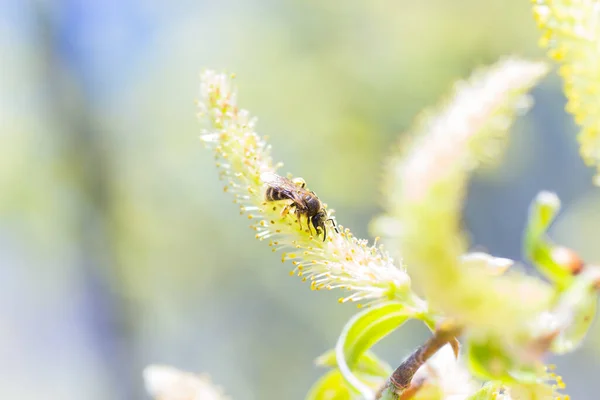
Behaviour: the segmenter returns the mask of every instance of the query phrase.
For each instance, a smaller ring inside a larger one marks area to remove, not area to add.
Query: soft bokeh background
[[[311,293],[308,285],[288,276],[289,267],[256,240],[229,197],[223,193],[209,152],[200,145],[195,106],[200,68],[209,67],[237,72],[242,105],[260,117],[259,131],[270,136],[276,157],[286,162],[284,170],[303,177],[336,212],[339,221],[366,238],[370,219],[378,213],[378,188],[382,160],[418,111],[447,93],[453,81],[507,53],[542,58],[536,44],[538,35],[526,0],[333,1],[301,0],[274,1],[0,0],[0,377],[0,399],[144,399],[141,371],[147,363],[167,363],[186,370],[207,372],[236,399],[301,399],[322,371],[312,366],[313,358],[333,346],[343,323],[357,310],[336,303],[337,293]],[[521,259],[521,234],[529,201],[541,189],[557,190],[565,209],[553,231],[556,239],[577,249],[590,261],[599,261],[600,195],[591,186],[591,173],[578,158],[574,124],[565,113],[559,80],[553,75],[534,91],[536,107],[518,122],[505,164],[498,170],[481,173],[473,183],[465,219],[477,247],[497,255]],[[600,342],[597,328],[577,353],[555,360],[573,399],[593,399],[600,390]],[[419,324],[411,324],[376,347],[394,365],[427,335]]]

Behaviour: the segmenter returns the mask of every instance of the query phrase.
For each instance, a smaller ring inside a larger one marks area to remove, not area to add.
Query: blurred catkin
[[[539,281],[514,273],[492,278],[487,270],[459,261],[468,248],[461,226],[461,216],[467,181],[471,172],[482,162],[496,161],[502,153],[502,143],[506,138],[515,116],[525,111],[531,103],[526,95],[528,90],[548,71],[545,64],[511,58],[499,62],[491,67],[477,71],[466,81],[458,83],[449,99],[438,109],[423,114],[417,122],[408,139],[386,165],[387,178],[384,185],[387,195],[387,217],[396,220],[398,227],[396,240],[411,276],[422,290],[433,307],[471,327],[508,335],[516,333],[534,315],[548,306],[552,293],[548,286]]]
[[[143,375],[147,392],[156,400],[230,400],[223,393],[222,389],[213,385],[206,376],[200,376],[185,372],[169,366],[157,365],[151,365],[145,368]]]
[[[576,122],[581,128],[578,138],[580,145],[581,154],[586,164],[596,166],[597,172],[595,183],[600,186],[600,115],[600,3],[596,0],[533,0],[533,9],[535,20],[542,33],[540,45],[547,50],[550,58],[560,65],[559,73],[564,81],[564,92],[568,101],[565,109],[573,115]]]

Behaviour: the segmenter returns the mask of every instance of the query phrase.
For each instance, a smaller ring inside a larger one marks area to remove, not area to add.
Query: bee
[[[312,234],[311,225],[313,226],[318,237],[320,229],[323,234],[323,241],[325,241],[327,236],[326,222],[331,221],[336,232],[338,232],[335,222],[328,214],[323,205],[315,193],[306,189],[306,184],[303,179],[299,178],[291,180],[273,173],[263,173],[260,178],[267,186],[265,194],[266,200],[270,202],[279,201],[291,200],[290,204],[286,205],[282,211],[283,217],[293,208],[302,230],[301,216],[305,216],[307,220],[307,225],[310,233]]]

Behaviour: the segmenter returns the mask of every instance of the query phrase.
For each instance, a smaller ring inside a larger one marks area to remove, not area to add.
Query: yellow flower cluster
[[[577,124],[582,127],[578,138],[580,143],[582,156],[587,165],[594,165],[600,173],[600,30],[600,3],[595,0],[533,0],[533,8],[534,16],[538,26],[542,31],[540,42],[541,47],[548,49],[548,55],[560,65],[559,73],[564,80],[564,91],[568,101],[566,110],[573,115]],[[600,185],[600,175],[596,174],[595,183]]]
[[[385,187],[388,193],[387,217],[396,220],[398,225],[396,243],[415,282],[423,289],[430,304],[445,314],[456,318],[467,326],[510,335],[523,327],[529,318],[548,307],[552,292],[542,282],[514,273],[492,278],[488,269],[479,268],[477,263],[468,263],[461,259],[467,249],[461,226],[463,199],[469,174],[480,162],[498,157],[498,143],[505,138],[515,116],[529,107],[527,92],[547,71],[545,64],[513,59],[506,59],[489,68],[478,71],[467,81],[460,82],[445,106],[423,116],[412,133],[411,142],[389,161],[386,171],[388,175]]]
[[[200,99],[198,103],[199,115],[207,127],[200,138],[214,153],[221,178],[226,182],[224,190],[234,196],[234,200],[240,207],[241,214],[245,214],[252,221],[251,228],[256,231],[256,239],[267,241],[274,251],[283,250],[282,261],[291,261],[294,266],[292,273],[311,281],[311,289],[343,289],[352,293],[340,298],[340,302],[353,301],[375,301],[381,299],[410,297],[410,279],[401,265],[396,265],[390,256],[377,245],[369,245],[367,241],[354,237],[349,230],[340,226],[337,231],[329,227],[326,241],[314,236],[307,224],[297,220],[295,213],[282,213],[283,209],[290,205],[290,201],[268,201],[265,196],[266,188],[263,177],[275,174],[281,165],[273,162],[270,145],[255,130],[256,122],[246,110],[238,108],[235,91],[232,85],[232,77],[206,70],[201,77]]]

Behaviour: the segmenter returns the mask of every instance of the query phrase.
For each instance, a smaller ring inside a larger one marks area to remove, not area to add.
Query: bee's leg
[[[294,212],[297,212],[297,208],[298,210],[296,203],[290,203],[292,204],[288,204],[282,209],[281,214],[282,217],[286,217],[290,212],[290,211],[294,210]]]
[[[309,231],[309,232],[312,236],[311,222],[311,219],[310,219],[307,214],[307,224]],[[318,236],[318,232],[315,227],[315,232]]]
[[[300,209],[298,208],[296,208],[296,215],[300,229],[301,230],[303,230],[302,223],[302,213]],[[310,230],[310,227],[309,228]]]
[[[292,178],[292,182],[298,186],[305,189],[306,183],[303,178],[298,177],[293,179]]]
[[[299,217],[299,210],[296,204],[294,203],[292,203],[289,207],[290,211],[293,207],[294,212],[294,216],[295,214],[297,220],[300,225],[300,229],[301,227],[301,221]]]
[[[323,241],[327,240],[326,239],[326,227],[319,216],[315,215],[310,221],[311,221],[317,235],[318,237],[321,231],[323,234]]]

